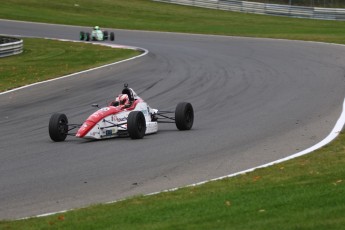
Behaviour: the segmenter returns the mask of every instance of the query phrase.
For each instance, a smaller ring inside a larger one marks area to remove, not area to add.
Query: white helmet
[[[119,105],[122,106],[126,106],[130,105],[130,101],[128,95],[126,94],[120,94],[116,99],[117,102],[119,102]]]

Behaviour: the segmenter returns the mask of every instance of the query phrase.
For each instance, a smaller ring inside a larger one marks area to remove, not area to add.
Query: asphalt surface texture
[[[150,50],[148,54],[141,58],[71,77],[30,87],[9,93],[0,95],[0,219],[15,219],[122,199],[129,197],[187,185],[237,172],[282,158],[307,148],[317,143],[329,134],[341,113],[345,92],[345,46],[317,43],[266,39],[118,30],[114,30],[117,38],[113,43],[140,47]],[[195,121],[192,131],[178,131],[174,124],[162,124],[157,134],[146,136],[139,141],[126,138],[92,141],[70,137],[64,142],[56,143],[50,140],[48,133],[49,118],[54,112],[66,113],[70,123],[81,123],[96,109],[89,106],[94,103],[104,105],[122,91],[123,83],[128,83],[151,107],[163,110],[174,110],[177,103],[185,101],[192,103],[195,111]],[[1,34],[59,38],[78,40],[80,30],[88,31],[92,28],[6,21],[0,20]]]

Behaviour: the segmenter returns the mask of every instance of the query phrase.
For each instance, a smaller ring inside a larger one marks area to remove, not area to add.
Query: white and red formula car
[[[180,130],[189,130],[192,128],[194,119],[194,111],[192,105],[186,102],[182,102],[177,104],[175,111],[160,111],[152,108],[130,88],[126,85],[117,99],[104,108],[100,108],[95,104],[91,106],[99,108],[98,110],[88,117],[83,124],[69,124],[66,114],[56,113],[51,116],[49,123],[49,134],[51,139],[56,142],[64,141],[68,135],[75,136],[79,138],[94,139],[103,139],[121,136],[128,136],[134,139],[142,139],[146,134],[150,134],[158,132],[158,123],[175,123],[177,128]],[[71,133],[71,131],[78,128],[80,129],[75,133]],[[174,118],[170,115],[174,113]]]

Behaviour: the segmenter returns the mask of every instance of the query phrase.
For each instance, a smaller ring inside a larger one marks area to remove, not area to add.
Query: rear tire
[[[144,137],[146,130],[146,120],[144,114],[140,111],[134,111],[130,113],[129,114],[127,121],[127,130],[129,135],[131,139],[141,139]]]
[[[85,38],[85,32],[81,31],[80,34],[80,40],[84,40]]]
[[[111,32],[110,35],[110,40],[113,41],[115,40],[115,36],[114,32]]]
[[[194,120],[194,112],[193,108],[191,104],[186,102],[183,102],[178,104],[175,110],[175,121],[176,127],[180,130],[189,130],[192,128]]]
[[[65,114],[56,113],[52,115],[49,122],[49,134],[51,139],[56,142],[60,142],[65,140],[67,136],[68,132],[68,120]]]

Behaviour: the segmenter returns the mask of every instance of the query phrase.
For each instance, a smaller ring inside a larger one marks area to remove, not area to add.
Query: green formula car
[[[114,32],[110,32],[103,30],[101,30],[99,26],[95,26],[91,33],[87,32],[80,31],[80,40],[87,41],[103,41],[108,40],[113,41],[115,40],[115,36]]]

